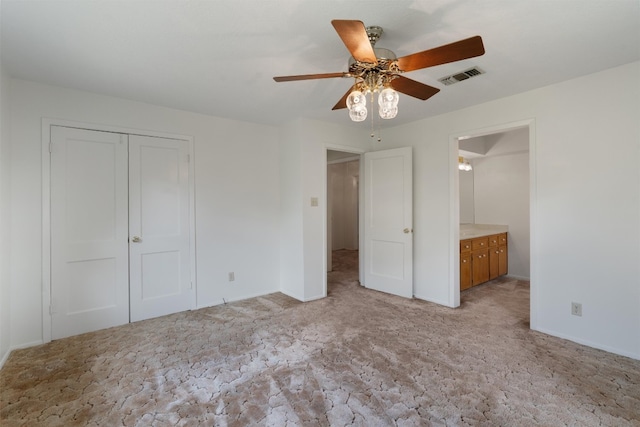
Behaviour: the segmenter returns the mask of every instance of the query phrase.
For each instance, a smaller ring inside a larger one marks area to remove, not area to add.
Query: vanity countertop
[[[469,239],[508,232],[508,225],[478,224],[460,224],[460,240],[464,240]]]

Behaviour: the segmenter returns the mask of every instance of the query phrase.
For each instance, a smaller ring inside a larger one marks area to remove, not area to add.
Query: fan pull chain
[[[374,119],[375,113],[374,115],[372,110],[371,117],[371,132],[370,137],[373,138],[375,137],[375,128]],[[378,136],[377,141],[381,143],[381,132],[380,117],[378,120]],[[374,99],[374,92],[371,92],[371,103],[372,109],[373,111]]]
[[[370,103],[372,111],[371,116],[371,132],[370,137],[373,138],[374,138],[374,118],[373,109],[374,101],[373,92],[371,92],[371,101]]]

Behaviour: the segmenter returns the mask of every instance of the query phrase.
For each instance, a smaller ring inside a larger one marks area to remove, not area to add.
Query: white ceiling
[[[377,46],[393,50],[398,57],[481,34],[487,54],[480,57],[409,73],[405,76],[439,88],[441,92],[425,102],[401,94],[398,117],[382,125],[398,125],[640,60],[640,0],[401,0],[377,1],[283,0],[137,1],[91,0],[49,1],[1,0],[1,52],[5,72],[14,77],[73,88],[222,117],[276,125],[300,116],[345,124],[350,123],[346,110],[330,111],[332,107],[351,85],[351,80],[343,78],[276,83],[272,76],[346,71],[349,54],[329,22],[333,19],[356,19],[385,28]],[[486,74],[445,88],[437,79],[474,66],[482,68]]]

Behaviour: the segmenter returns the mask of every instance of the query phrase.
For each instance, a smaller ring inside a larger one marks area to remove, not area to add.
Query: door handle
[[[407,234],[413,231],[413,230],[408,228],[404,228],[403,232],[406,234]]]
[[[137,243],[141,242],[143,240],[138,236],[133,236],[131,240],[132,242]]]

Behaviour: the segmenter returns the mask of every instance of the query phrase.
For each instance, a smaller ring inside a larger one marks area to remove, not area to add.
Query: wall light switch
[[[313,207],[317,207],[318,205],[318,198],[316,197],[311,197],[311,206]]]

